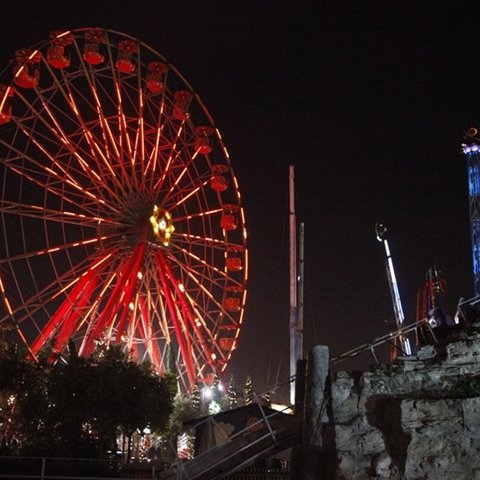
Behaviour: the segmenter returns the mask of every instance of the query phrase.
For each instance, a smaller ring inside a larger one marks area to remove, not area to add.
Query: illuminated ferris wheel
[[[224,370],[238,342],[246,298],[247,262],[245,222],[238,185],[219,132],[205,106],[179,71],[148,45],[122,33],[90,28],[52,33],[46,42],[16,52],[14,64],[0,79],[0,134],[1,196],[0,289],[4,308],[0,323],[12,324],[34,358],[44,351],[59,356],[73,340],[80,355],[90,355],[97,345],[121,344],[138,362],[148,358],[160,372],[174,371],[186,388]]]

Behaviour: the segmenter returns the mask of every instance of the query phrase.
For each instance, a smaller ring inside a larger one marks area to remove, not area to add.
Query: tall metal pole
[[[304,315],[304,229],[304,222],[300,223],[299,242],[298,274],[298,297],[297,301],[298,305],[297,316],[297,360],[304,358],[303,339]]]
[[[289,171],[289,206],[290,248],[290,314],[289,318],[290,336],[290,376],[294,377],[296,373],[297,353],[296,339],[297,325],[297,259],[296,236],[295,192],[294,191],[294,166],[290,164]],[[292,406],[295,402],[295,381],[290,382],[290,402]]]

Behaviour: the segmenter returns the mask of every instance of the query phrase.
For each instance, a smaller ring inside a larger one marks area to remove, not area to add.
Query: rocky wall
[[[437,345],[426,346],[419,350],[417,356],[398,360],[393,365],[381,365],[371,371],[362,373],[342,372],[337,373],[331,384],[330,411],[328,425],[324,423],[323,431],[333,431],[329,447],[335,462],[332,477],[341,480],[380,479],[399,480],[447,480],[480,480],[480,334],[464,332],[454,338]]]

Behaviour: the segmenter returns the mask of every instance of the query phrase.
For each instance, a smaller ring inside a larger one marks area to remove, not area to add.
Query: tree
[[[8,450],[10,447],[11,434],[14,411],[14,404],[16,397],[27,367],[25,360],[25,356],[19,352],[15,345],[10,346],[5,342],[0,342],[0,436],[2,439],[4,449]]]
[[[100,445],[104,455],[116,448],[117,431],[124,433],[128,437],[130,447],[133,432],[138,429],[142,432],[147,426],[153,431],[158,431],[165,428],[173,407],[173,400],[176,390],[175,378],[170,375],[163,378],[157,375],[150,364],[138,365],[128,359],[119,346],[111,346],[100,355],[95,371],[94,381],[97,385],[94,406],[94,425],[99,434]]]
[[[93,456],[96,450],[95,445],[95,436],[92,431],[92,414],[94,410],[94,402],[96,385],[92,380],[95,376],[95,368],[90,361],[78,357],[74,349],[70,349],[70,355],[67,363],[57,362],[50,372],[47,385],[50,404],[50,429],[55,433],[55,441],[51,442],[55,450],[55,455],[59,456],[87,458]]]
[[[18,447],[20,453],[38,456],[51,455],[51,447],[55,440],[55,432],[50,427],[52,423],[51,418],[52,403],[48,396],[48,378],[51,372],[50,366],[43,364],[37,364],[24,359],[24,370],[20,382],[16,387],[13,421],[14,433],[20,443]]]
[[[231,409],[235,409],[238,405],[238,396],[233,375],[230,378],[227,391],[227,397],[230,410]]]
[[[0,391],[3,399],[15,395],[15,414],[13,418],[13,426],[21,444],[22,453],[26,455],[90,457],[95,453],[101,457],[115,453],[117,435],[120,431],[131,438],[132,433],[138,429],[142,432],[148,426],[153,432],[165,429],[171,411],[176,390],[176,379],[172,376],[160,377],[149,364],[138,365],[130,361],[125,353],[118,347],[103,348],[87,359],[79,358],[72,343],[67,361],[57,361],[55,365],[31,362],[11,351],[0,350]],[[0,413],[5,416],[3,408]]]
[[[244,389],[244,405],[248,405],[253,403],[255,399],[255,394],[253,389],[252,382],[250,375],[247,375],[245,384]]]
[[[201,410],[201,394],[200,389],[199,389],[197,384],[195,384],[189,396],[191,406],[193,414],[194,414],[199,417]]]
[[[175,397],[173,403],[173,411],[169,418],[165,438],[163,454],[167,460],[174,460],[178,437],[183,429],[183,422],[196,418],[197,416],[192,407],[191,397],[178,392]]]
[[[18,441],[25,440],[34,443],[48,443],[48,437],[49,432],[45,427],[44,419],[48,414],[48,404],[45,379],[45,372],[43,366],[37,365],[27,359],[26,354],[15,345],[8,345],[2,341],[0,352],[0,422],[2,437],[6,442],[6,447],[12,449],[15,442],[15,450],[19,449]]]
[[[176,379],[170,375],[163,379],[156,374],[150,364],[139,365],[129,360],[124,366],[124,373],[120,383],[121,395],[121,404],[117,406],[120,413],[118,424],[121,431],[128,439],[128,462],[130,458],[130,452],[132,436],[137,429],[142,432],[147,428],[155,433],[164,430],[173,408],[173,400],[176,389]]]

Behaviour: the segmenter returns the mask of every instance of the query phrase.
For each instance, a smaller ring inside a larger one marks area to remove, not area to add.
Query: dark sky
[[[204,101],[222,133],[238,178],[247,218],[251,264],[247,309],[239,347],[230,365],[239,385],[248,373],[259,390],[288,375],[288,166],[296,165],[297,218],[305,223],[305,346],[328,344],[334,356],[386,333],[393,312],[384,265],[384,252],[374,233],[375,222],[383,222],[390,228],[390,243],[407,321],[414,321],[417,291],[433,258],[448,278],[448,289],[441,301],[452,316],[460,296],[472,297],[472,283],[466,163],[461,153],[462,133],[479,122],[480,112],[479,2],[451,2],[447,7],[436,1],[209,1],[44,1],[3,1],[0,58],[4,66],[15,50],[45,39],[52,30],[94,25],[127,33],[152,46],[180,70]],[[372,361],[367,355],[347,367],[364,367]]]

